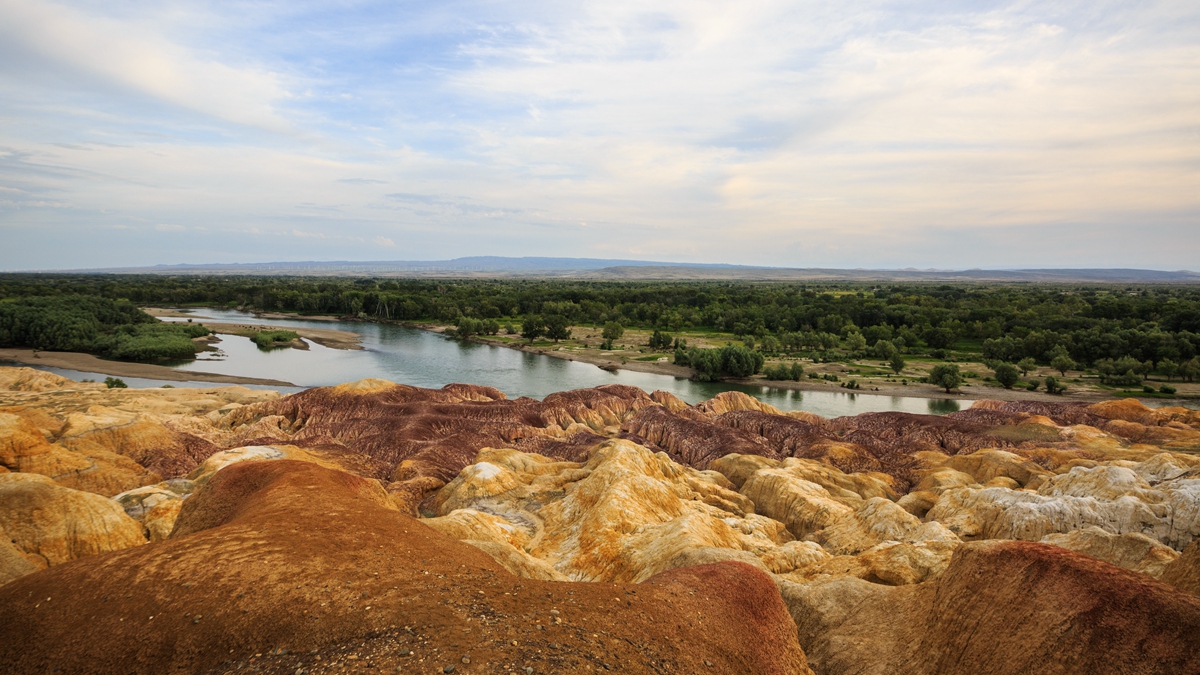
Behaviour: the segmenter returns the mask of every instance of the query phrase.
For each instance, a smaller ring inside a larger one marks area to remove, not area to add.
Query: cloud
[[[377,236],[373,238],[372,237],[371,242],[379,246],[384,247],[394,247],[395,243],[392,239],[385,237],[381,236]]]
[[[6,43],[7,65],[2,68],[10,74],[19,67],[24,71],[40,68],[92,85],[101,84],[132,90],[165,102],[231,122],[280,131],[291,126],[274,110],[274,102],[289,97],[280,74],[249,64],[230,65],[167,38],[152,23],[126,18],[120,19],[90,14],[62,5],[32,0],[0,0],[0,11],[6,19],[0,23],[0,39]]]
[[[184,226],[176,224],[158,224],[154,226],[156,230],[162,232],[181,232],[188,229]]]
[[[1141,3],[900,3],[660,2],[411,5],[253,4],[230,13],[200,5],[138,6],[0,0],[0,94],[5,124],[0,126],[0,225],[30,232],[20,254],[0,250],[0,267],[68,265],[104,254],[152,264],[164,253],[135,238],[89,241],[74,232],[173,223],[200,241],[199,226],[223,233],[168,253],[196,259],[371,259],[384,241],[403,240],[406,257],[436,259],[466,255],[589,255],[777,265],[959,267],[1023,266],[1036,259],[1051,264],[1196,267],[1200,238],[1186,228],[1200,219],[1200,5],[1169,0]]]

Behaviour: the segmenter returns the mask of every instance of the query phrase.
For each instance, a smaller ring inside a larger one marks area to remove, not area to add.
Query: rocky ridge
[[[1082,404],[979,402],[968,410],[941,417],[882,412],[828,420],[809,413],[785,413],[734,391],[692,407],[665,393],[615,385],[514,401],[491,388],[457,384],[431,391],[372,379],[283,397],[234,387],[214,390],[105,390],[25,369],[0,369],[0,477],[0,595],[0,605],[36,614],[44,608],[15,604],[24,585],[93,583],[116,594],[120,583],[83,570],[152,564],[147,591],[188,594],[166,580],[197,572],[203,561],[269,559],[303,577],[298,590],[268,574],[264,603],[289,602],[339,626],[306,587],[349,565],[308,561],[322,536],[357,564],[387,557],[387,566],[367,565],[367,576],[393,575],[416,559],[364,533],[349,541],[336,533],[362,519],[395,533],[399,547],[425,546],[421,565],[449,568],[466,554],[504,583],[599,594],[577,621],[599,622],[612,589],[683,588],[690,599],[712,585],[752,596],[759,628],[779,645],[700,659],[721,672],[806,672],[804,653],[816,673],[909,672],[1179,672],[1196,667],[1184,646],[1197,640],[1200,515],[1200,413],[1181,408],[1149,409],[1132,400]],[[276,652],[253,662],[267,671],[329,670],[332,660],[297,661],[277,652],[282,644],[314,644],[318,656],[350,645],[379,664],[404,664],[385,655],[415,633],[372,623],[334,631],[322,642],[302,621],[269,638],[234,620],[252,636],[219,645],[222,653]],[[711,589],[702,606],[684,610],[681,595],[666,597],[654,618],[658,646],[737,633],[733,597]],[[145,672],[232,668],[248,659],[204,661],[220,639],[207,634],[180,653],[181,641],[113,657],[119,668],[145,662]],[[667,661],[637,651],[620,653],[626,670],[667,673],[686,662],[678,651]],[[407,581],[386,612],[411,617],[419,586]],[[0,649],[0,663],[30,673],[58,657],[26,658]],[[492,643],[486,663],[519,667],[509,640]],[[463,582],[468,597],[495,603],[499,588]],[[986,644],[975,643],[957,625],[988,625]],[[278,622],[265,604],[244,613]],[[54,518],[35,520],[27,505],[36,503]],[[459,603],[450,587],[427,597]],[[441,612],[436,602],[419,607],[424,618]],[[1021,598],[1036,587],[1047,606]],[[558,607],[542,630],[566,620]],[[522,651],[523,659],[570,670]]]

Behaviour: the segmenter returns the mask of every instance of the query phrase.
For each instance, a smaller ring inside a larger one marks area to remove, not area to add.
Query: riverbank
[[[280,380],[236,376],[187,370],[179,370],[166,366],[152,364],[105,360],[89,354],[70,352],[53,352],[22,349],[0,348],[0,362],[13,362],[27,365],[66,369],[112,376],[171,381],[193,381],[231,384],[297,387],[292,383]]]
[[[805,371],[822,375],[836,375],[840,381],[833,382],[822,379],[769,380],[761,376],[749,378],[725,378],[722,382],[744,386],[769,387],[782,390],[856,394],[932,399],[1026,401],[1058,402],[1069,401],[1092,402],[1129,397],[1068,380],[1069,388],[1065,394],[1052,394],[1020,388],[1007,389],[986,384],[979,378],[969,377],[960,388],[948,393],[940,387],[918,381],[933,364],[915,358],[900,376],[874,377],[860,370],[871,367],[865,364],[819,363],[804,362]],[[691,368],[670,363],[668,355],[655,356],[653,360],[636,360],[645,357],[643,353],[626,350],[603,351],[590,342],[599,342],[598,329],[572,327],[573,338],[561,344],[541,342],[530,343],[516,336],[472,336],[469,341],[595,365],[606,370],[626,370],[689,379],[695,374]],[[1196,405],[1193,399],[1147,398],[1144,402],[1154,405]],[[441,334],[454,326],[437,324],[403,323],[410,327]],[[983,364],[961,363],[963,371],[984,370]],[[1040,368],[1029,374],[1035,377],[1058,374],[1049,369]],[[860,388],[848,389],[840,385],[851,380],[858,382]],[[700,343],[704,348],[722,345]]]
[[[257,332],[278,330],[280,326],[217,322],[207,321],[211,317],[168,309],[146,307],[141,310],[157,318],[187,318],[204,326],[214,333],[240,336],[250,338]],[[335,329],[319,329],[304,327],[288,327],[301,338],[309,340],[323,346],[335,349],[361,350],[361,336],[353,332]],[[337,321],[336,317],[300,317],[267,313],[255,315],[262,318],[275,319],[298,319],[324,321]],[[291,345],[296,348],[306,349],[308,345],[300,344]]]

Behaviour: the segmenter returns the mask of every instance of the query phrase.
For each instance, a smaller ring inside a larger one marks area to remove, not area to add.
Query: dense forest
[[[874,349],[880,342],[903,353],[938,353],[955,350],[982,355],[983,359],[1015,363],[1028,358],[1046,364],[1058,358],[1113,371],[1136,362],[1139,370],[1192,361],[1200,347],[1200,288],[1193,286],[1095,286],[947,284],[810,284],[755,282],[598,282],[553,280],[440,280],[217,276],[0,274],[0,306],[24,307],[53,298],[81,296],[145,305],[173,306],[206,305],[355,317],[367,320],[458,322],[462,319],[585,323],[599,325],[615,322],[625,326],[669,331],[712,330],[743,336],[762,351],[802,351],[846,347],[853,351]],[[0,343],[12,343],[14,332],[0,333]],[[88,336],[106,333],[99,325]]]
[[[21,347],[42,350],[85,352],[119,360],[144,361],[166,358],[192,358],[199,349],[192,338],[208,335],[209,331],[202,326],[189,324],[164,324],[143,312],[132,302],[93,295],[62,294],[0,298],[0,347]]]

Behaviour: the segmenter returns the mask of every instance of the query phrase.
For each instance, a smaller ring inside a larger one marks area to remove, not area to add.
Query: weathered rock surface
[[[94,494],[65,488],[44,476],[27,473],[0,474],[0,528],[14,545],[32,562],[39,567],[61,564],[81,557],[127,548],[145,543],[141,525],[126,515],[117,502]]]
[[[1139,533],[1114,534],[1093,526],[1085,529],[1045,536],[1042,542],[1088,555],[1124,568],[1159,578],[1170,564],[1181,555],[1175,550]]]
[[[1150,486],[1133,469],[1119,466],[1098,466],[1093,468],[1077,467],[1044,482],[1037,492],[996,487],[979,489],[966,487],[945,490],[926,515],[927,520],[937,520],[964,539],[1016,539],[1036,541],[1055,533],[1065,533],[1094,526],[1114,534],[1140,533],[1179,551],[1200,534],[1200,480],[1187,474]]]
[[[60,445],[48,442],[41,431],[23,416],[9,413],[0,413],[0,464],[11,471],[44,475],[67,487],[108,495],[159,480],[159,476],[126,457],[103,450],[74,452]]]
[[[1163,582],[1187,592],[1200,596],[1200,539],[1190,544],[1177,559],[1165,566],[1164,570],[1160,578]]]
[[[76,535],[71,519],[100,508],[136,534],[121,546],[153,542],[113,554],[77,545],[52,568],[28,574],[51,563],[20,528],[34,512],[0,519],[0,581],[46,584],[135,584],[120,565],[138,566],[170,592],[133,594],[134,606],[100,604],[110,624],[129,640],[122,657],[148,671],[237,670],[238,660],[272,672],[343,667],[356,652],[360,662],[394,669],[401,643],[432,665],[456,648],[442,638],[470,629],[470,648],[494,655],[501,673],[525,660],[566,672],[602,667],[609,656],[662,672],[694,672],[707,659],[716,672],[803,672],[789,646],[762,655],[740,645],[718,660],[685,652],[720,630],[730,644],[756,642],[737,620],[779,635],[760,581],[772,579],[782,588],[821,673],[961,672],[976,658],[982,672],[1068,672],[1105,638],[1124,649],[1147,647],[1143,673],[1192,666],[1170,654],[1191,619],[1175,595],[1200,589],[1200,457],[1192,453],[1200,415],[1182,408],[1151,410],[1131,400],[1098,404],[984,401],[945,417],[882,412],[835,419],[781,411],[736,392],[691,407],[669,394],[616,385],[511,401],[494,389],[457,384],[431,391],[371,379],[285,397],[233,387],[210,390],[114,390],[0,367],[0,479],[53,497],[54,533]],[[1109,608],[1157,574],[1165,581],[1148,601],[1175,626],[1162,632],[1146,612]],[[404,627],[370,620],[381,607],[397,618],[418,608],[428,623]],[[277,653],[285,640],[313,644],[323,661]],[[661,584],[677,589],[652,610],[638,601]],[[213,617],[246,634],[220,635],[199,629]],[[170,629],[143,647],[131,637],[151,625]],[[554,614],[536,615],[530,597],[557,597]],[[570,626],[573,652],[545,631]],[[959,606],[978,588],[983,606]],[[186,627],[155,622],[184,614]],[[999,636],[990,647],[965,634],[980,635]],[[1026,603],[1012,583],[1040,596]],[[1040,665],[1019,650],[1029,640]],[[177,597],[206,611],[168,604]],[[730,613],[725,603],[752,603]]]
[[[698,672],[809,673],[790,618],[770,578],[752,567],[726,563],[675,570],[639,585],[545,582],[514,577],[481,550],[455,541],[379,503],[386,495],[376,482],[300,461],[241,462],[223,469],[186,502],[172,539],[88,558],[16,579],[0,588],[0,671],[7,673],[84,672],[100,674],[222,671],[252,664],[264,672],[322,671],[361,662],[380,672],[439,670],[469,654],[471,668],[486,672],[509,672],[529,667],[538,672],[602,670],[605,663],[633,673]]]
[[[941,578],[924,584],[890,587],[851,578],[836,578],[803,585],[781,581],[781,589],[800,630],[800,640],[815,670],[825,675],[901,672],[918,675],[967,675],[1169,673],[1196,672],[1200,667],[1200,655],[1193,648],[1200,640],[1200,599],[1141,575],[1060,548],[1026,542],[990,542],[959,547]]]

